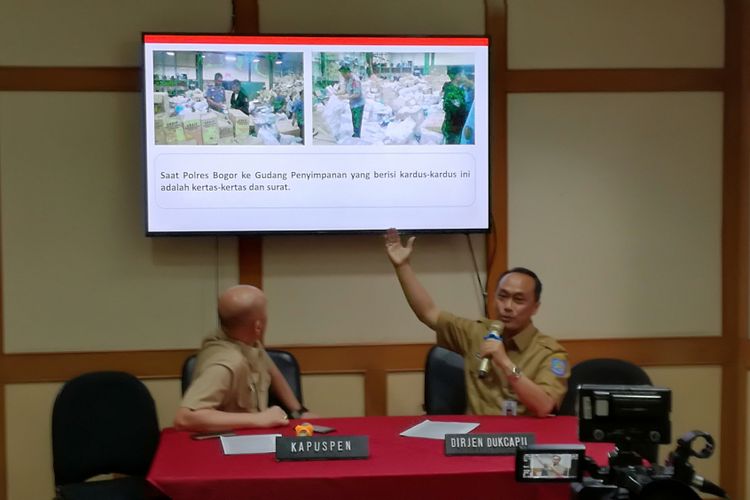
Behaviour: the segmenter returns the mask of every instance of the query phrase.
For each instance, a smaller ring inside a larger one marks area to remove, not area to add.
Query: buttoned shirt
[[[225,103],[226,99],[226,96],[224,88],[220,86],[212,85],[207,88],[204,94],[206,98],[210,98],[217,103]]]
[[[231,412],[256,412],[265,410],[268,405],[268,393],[271,382],[270,369],[273,363],[260,342],[253,346],[231,339],[221,330],[214,335],[206,338],[197,357],[193,380],[182,400],[181,406],[195,410],[209,408]]]
[[[485,378],[479,378],[478,371],[480,361],[479,350],[489,329],[491,321],[487,319],[473,320],[459,317],[444,311],[439,315],[436,331],[438,345],[461,354],[465,365],[464,371],[467,393],[467,412],[471,414],[486,415],[501,415],[505,401],[512,400],[517,402],[517,415],[523,415],[529,412],[519,399],[510,382],[501,369],[493,364],[492,369]],[[527,327],[511,338],[504,338],[503,342],[509,359],[521,370],[522,374],[530,379],[554,400],[555,408],[559,406],[567,390],[567,380],[570,374],[567,352],[556,340],[538,331],[531,322]]]

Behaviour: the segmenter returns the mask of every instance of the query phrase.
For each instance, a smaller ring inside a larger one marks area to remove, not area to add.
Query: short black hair
[[[523,267],[514,267],[502,273],[498,279],[498,287],[501,280],[507,275],[513,273],[517,273],[526,275],[530,277],[534,280],[534,294],[536,302],[540,301],[542,290],[542,283],[536,273],[527,268]]]
[[[216,74],[215,72],[214,79],[221,78],[223,81],[223,77],[222,73],[218,72]]]

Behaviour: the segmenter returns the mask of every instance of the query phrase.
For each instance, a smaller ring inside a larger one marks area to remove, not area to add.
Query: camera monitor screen
[[[488,38],[481,37],[422,37],[257,36],[143,34],[147,234],[369,232],[393,227],[415,231],[486,231],[489,226],[489,96]]]
[[[580,481],[582,476],[582,464],[585,454],[585,447],[581,445],[535,445],[517,448],[516,461],[516,480],[526,482],[567,482]]]

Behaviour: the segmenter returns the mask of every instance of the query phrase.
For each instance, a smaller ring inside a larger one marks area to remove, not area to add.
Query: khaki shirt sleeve
[[[268,370],[273,366],[275,365],[275,364],[272,359],[267,352],[265,346],[262,346],[262,356],[261,354],[262,359],[262,363],[264,363],[263,369],[267,371]]]
[[[440,346],[463,355],[470,349],[471,341],[469,334],[475,326],[476,321],[456,316],[449,312],[441,311],[439,315],[435,331],[437,335],[437,344]]]
[[[568,389],[568,379],[570,375],[570,370],[567,352],[563,350],[552,350],[543,361],[537,374],[533,381],[552,398],[555,403],[555,408],[558,409]]]
[[[220,407],[227,393],[230,389],[232,380],[232,373],[229,368],[221,364],[214,364],[205,369],[191,384],[182,399],[181,406],[192,410],[207,409],[212,409]]]

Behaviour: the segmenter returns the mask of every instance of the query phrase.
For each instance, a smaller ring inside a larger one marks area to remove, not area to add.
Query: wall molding
[[[565,92],[651,92],[722,91],[726,84],[727,72],[721,68],[671,69],[598,69],[512,70],[505,68],[504,52],[496,47],[491,54],[492,84],[498,96],[506,93]],[[138,67],[46,67],[0,66],[0,91],[48,91],[93,92],[141,92],[142,69]],[[503,129],[504,104],[493,99],[493,135],[500,139]],[[496,146],[493,142],[493,158],[502,158],[503,145]],[[488,33],[496,40],[501,29],[488,26]],[[498,0],[487,0],[489,5]]]
[[[175,350],[5,354],[0,365],[0,384],[62,382],[85,372],[103,370],[124,370],[144,379],[166,379],[179,378],[183,361],[197,350]],[[597,339],[593,340],[561,340],[562,344],[568,349],[571,365],[590,358],[617,357],[645,366],[721,365],[727,357],[721,337],[679,337],[672,338]],[[303,374],[329,374],[422,371],[427,353],[434,343],[412,343],[406,344],[269,345],[289,351],[299,360]]]
[[[572,69],[546,70],[510,70],[506,72],[507,91],[511,93],[555,92],[656,92],[723,91],[726,79],[726,73],[724,69],[697,68],[699,69]]]
[[[32,67],[0,66],[0,91],[58,91],[81,92],[140,92],[142,87],[141,67]]]

